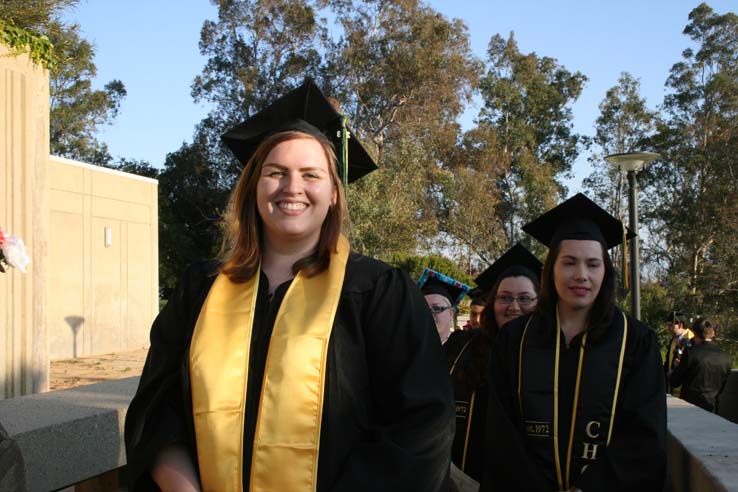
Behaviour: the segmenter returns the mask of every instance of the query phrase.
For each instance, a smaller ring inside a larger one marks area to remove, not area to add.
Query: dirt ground
[[[50,371],[50,390],[62,389],[91,384],[103,381],[130,377],[140,375],[144,364],[148,349],[138,349],[138,350],[85,357],[52,361]]]

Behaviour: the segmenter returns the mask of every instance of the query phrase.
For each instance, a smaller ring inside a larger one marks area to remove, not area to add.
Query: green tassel
[[[341,117],[341,152],[342,180],[343,185],[345,194],[347,193],[348,179],[348,140],[349,136],[347,128],[347,118],[344,114]]]

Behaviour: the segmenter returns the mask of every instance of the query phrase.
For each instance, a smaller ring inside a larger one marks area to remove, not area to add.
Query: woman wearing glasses
[[[550,248],[544,265],[537,309],[533,314],[514,320],[501,330],[493,348],[490,365],[490,390],[485,471],[480,490],[553,491],[627,491],[662,490],[665,473],[665,442],[666,420],[665,387],[658,342],[654,331],[620,311],[615,304],[615,271],[607,250],[621,243],[625,232],[622,223],[582,195],[578,194],[522,228]]]
[[[419,278],[418,282],[433,317],[440,340],[442,345],[446,343],[455,327],[456,315],[456,308],[458,304],[470,290],[469,286],[427,267]]]
[[[484,297],[488,302],[482,313],[481,329],[454,332],[445,347],[449,362],[456,402],[456,430],[452,453],[452,462],[463,472],[476,481],[481,479],[484,462],[484,449],[485,419],[488,395],[488,363],[491,346],[499,328],[516,317],[532,312],[536,308],[541,263],[521,245],[516,245],[504,254],[475,280]]]

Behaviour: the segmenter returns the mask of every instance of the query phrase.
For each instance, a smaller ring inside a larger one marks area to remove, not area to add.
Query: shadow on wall
[[[73,357],[76,358],[77,356],[77,335],[81,327],[85,320],[85,318],[81,316],[67,316],[64,318],[72,331],[73,337]]]

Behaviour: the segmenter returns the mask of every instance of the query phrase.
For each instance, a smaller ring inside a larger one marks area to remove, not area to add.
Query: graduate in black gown
[[[580,193],[528,224],[523,229],[550,247],[544,266],[538,307],[534,313],[510,322],[499,334],[492,350],[485,475],[480,490],[557,491],[661,491],[665,478],[665,446],[666,424],[665,384],[657,338],[652,330],[615,307],[615,272],[607,250],[623,241],[624,229],[620,222]]]
[[[406,274],[379,261],[350,252],[347,239],[340,234],[346,211],[341,179],[331,139],[348,145],[348,162],[343,160],[340,173],[351,181],[376,167],[355,137],[346,135],[345,122],[310,81],[225,135],[224,140],[246,166],[231,199],[223,260],[195,264],[184,273],[173,295],[152,326],[151,345],[140,383],[126,417],[125,436],[131,490],[278,491],[437,491],[445,488],[454,423],[450,380],[431,314],[420,292]]]
[[[453,384],[456,407],[456,430],[452,452],[452,461],[459,469],[477,482],[481,481],[484,465],[484,442],[488,396],[488,384],[489,360],[492,342],[500,326],[535,309],[542,265],[540,261],[521,245],[517,244],[499,258],[474,280],[487,302],[482,314],[481,328],[454,332],[444,347],[447,355]]]

